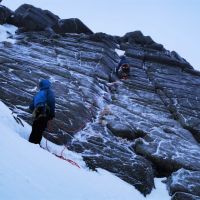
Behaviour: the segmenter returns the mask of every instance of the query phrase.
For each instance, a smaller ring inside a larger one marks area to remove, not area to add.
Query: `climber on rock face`
[[[129,78],[130,70],[130,68],[129,63],[124,55],[120,57],[120,61],[116,67],[115,70],[112,71],[109,77],[109,82],[111,83],[115,82],[119,79],[125,79],[125,80]]]
[[[29,142],[33,143],[38,144],[41,142],[42,136],[43,131],[47,128],[48,123],[55,117],[55,98],[54,93],[51,89],[51,84],[49,80],[41,80],[39,84],[40,91],[35,95],[32,102],[29,107],[29,108],[33,113],[34,121],[33,119],[32,131],[29,138]]]
[[[117,74],[118,78],[123,79],[128,79],[130,72],[130,67],[128,62],[125,56],[122,56],[120,61],[116,69],[116,76]]]
[[[107,83],[107,85],[111,91],[116,91],[118,86],[121,84],[121,80],[120,82],[119,79],[124,80],[128,79],[129,77],[130,71],[130,67],[128,62],[125,56],[121,56],[120,58],[121,58],[119,63],[115,69],[116,70],[113,70],[110,74],[109,79],[109,83]]]

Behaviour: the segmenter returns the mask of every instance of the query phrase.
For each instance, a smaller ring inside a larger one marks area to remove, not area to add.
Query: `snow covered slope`
[[[158,189],[153,191],[150,196],[146,198],[133,187],[105,170],[98,169],[98,172],[92,172],[83,167],[79,168],[63,160],[56,157],[39,146],[30,143],[24,140],[28,138],[31,128],[28,124],[23,121],[17,123],[20,119],[14,118],[7,106],[0,101],[0,158],[0,200],[21,200],[26,199],[30,200],[35,199],[52,200],[56,199],[85,200],[129,200],[133,199],[142,200],[160,199],[162,194],[162,200],[169,199],[169,197],[165,188],[165,185],[160,183],[160,180],[156,179],[156,184]],[[75,156],[69,152],[68,155],[70,159],[74,159],[79,165],[83,166],[79,155]]]

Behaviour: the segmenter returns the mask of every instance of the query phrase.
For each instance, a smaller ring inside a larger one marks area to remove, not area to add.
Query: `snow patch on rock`
[[[123,56],[125,53],[125,51],[119,49],[115,49],[115,51],[118,55],[119,56]]]
[[[17,27],[12,25],[6,24],[2,25],[0,25],[0,42],[7,41],[5,42],[15,43],[15,39],[12,37],[14,36],[17,29]]]

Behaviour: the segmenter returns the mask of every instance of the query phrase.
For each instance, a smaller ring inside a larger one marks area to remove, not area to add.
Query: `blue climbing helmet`
[[[47,89],[49,89],[51,86],[51,82],[47,79],[43,79],[45,80],[41,80],[39,84],[39,86],[40,90]]]

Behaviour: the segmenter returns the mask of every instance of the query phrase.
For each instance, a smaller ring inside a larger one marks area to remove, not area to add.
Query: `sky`
[[[200,41],[198,38],[200,35],[200,28],[199,24],[200,20],[200,0],[100,0],[56,0],[3,0],[2,4],[8,7],[12,10],[14,10],[22,4],[27,3],[43,9],[47,9],[58,15],[61,18],[78,18],[84,22],[89,28],[95,32],[104,32],[108,34],[123,36],[125,33],[137,30],[141,30],[144,35],[149,35],[157,42],[163,44],[165,48],[171,51],[174,50],[187,60],[195,69],[200,70],[200,63],[199,59],[200,49]]]

